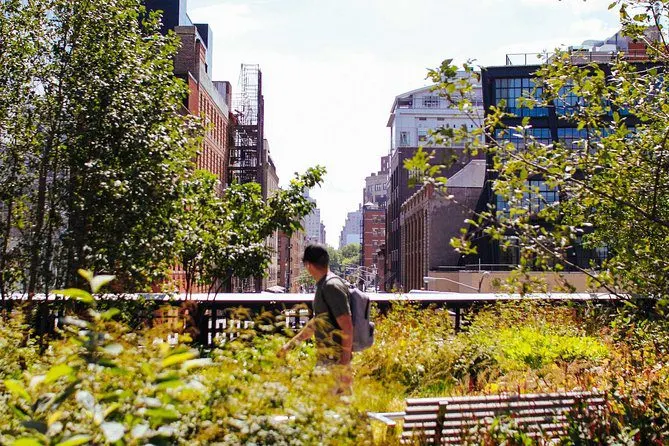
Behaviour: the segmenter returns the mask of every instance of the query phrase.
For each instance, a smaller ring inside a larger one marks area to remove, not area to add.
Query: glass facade
[[[543,91],[542,87],[536,86],[533,80],[529,78],[499,78],[495,80],[495,96],[497,105],[503,99],[506,103],[505,111],[520,117],[548,117],[548,108],[544,107],[536,107],[531,109],[520,104],[520,98],[531,98],[540,99]]]
[[[580,106],[584,104],[583,98],[580,97],[573,93],[571,87],[567,86],[568,87],[562,87],[559,91],[559,97],[554,100],[556,114],[561,116],[573,114],[576,110],[578,106]]]
[[[585,129],[578,130],[577,128],[557,128],[557,136],[559,141],[564,143],[567,148],[576,148],[576,142],[580,140],[587,139],[588,135],[588,131]]]
[[[559,202],[559,194],[557,189],[549,187],[543,180],[529,180],[529,187],[531,191],[528,197],[528,201],[530,212],[535,213],[555,203]]]
[[[531,192],[523,194],[522,207],[529,209],[530,213],[537,213],[547,207],[559,202],[559,192],[557,189],[549,187],[543,180],[531,180],[526,183]],[[509,213],[509,206],[507,200],[503,196],[498,194],[496,197],[496,208],[498,212]]]
[[[537,128],[533,127],[528,129],[527,128],[525,135],[519,134],[516,130],[506,129],[495,129],[495,139],[501,143],[511,142],[519,148],[525,148],[526,138],[533,137],[538,143],[545,144],[550,144],[552,140],[550,128],[542,127]]]

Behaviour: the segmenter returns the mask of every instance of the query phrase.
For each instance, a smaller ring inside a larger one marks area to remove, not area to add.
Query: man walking
[[[315,335],[318,364],[326,367],[338,365],[343,366],[348,369],[352,355],[353,330],[348,287],[343,280],[329,270],[329,255],[325,247],[318,245],[310,245],[305,248],[303,259],[303,263],[307,271],[316,282],[316,288],[313,304],[313,313],[315,317],[294,337],[282,347],[278,354],[281,357],[301,342]],[[342,386],[338,391],[349,390],[351,381],[350,373],[347,369],[340,377]]]

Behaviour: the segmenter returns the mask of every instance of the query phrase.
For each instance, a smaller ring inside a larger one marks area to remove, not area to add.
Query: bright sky
[[[444,58],[454,58],[457,63],[471,58],[481,65],[504,65],[506,53],[539,52],[558,46],[579,44],[585,39],[605,39],[618,30],[617,12],[606,10],[611,0],[224,0],[189,0],[189,15],[193,21],[210,23],[214,32],[213,80],[229,80],[235,92],[241,63],[259,64],[263,73],[263,88],[265,100],[265,133],[283,185],[297,172],[318,164],[325,165],[328,171],[323,187],[311,193],[317,199],[326,228],[328,243],[336,247],[347,212],[356,209],[361,201],[365,177],[380,167],[380,157],[389,152],[390,136],[386,124],[395,95],[429,84],[425,81],[426,68],[438,66]]]

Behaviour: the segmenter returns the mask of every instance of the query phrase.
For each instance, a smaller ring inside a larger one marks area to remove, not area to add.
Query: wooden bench
[[[490,425],[494,418],[506,415],[513,419],[517,425],[531,436],[537,438],[557,439],[565,433],[568,412],[581,404],[590,408],[602,407],[605,403],[605,394],[597,392],[567,392],[563,393],[529,394],[507,394],[480,396],[425,398],[407,399],[405,412],[369,413],[370,418],[383,422],[386,426],[394,428],[397,420],[403,420],[402,444],[460,444],[470,429],[480,425]]]

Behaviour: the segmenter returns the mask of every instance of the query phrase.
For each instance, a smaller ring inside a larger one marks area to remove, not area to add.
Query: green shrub
[[[29,328],[23,321],[23,315],[20,311],[16,311],[9,314],[7,318],[3,318],[0,323],[0,380],[13,379],[20,377],[22,371],[32,366],[37,360],[39,356],[34,338],[27,336],[29,332]]]
[[[449,378],[440,372],[449,369],[443,364],[450,364],[454,359],[451,354],[452,350],[444,347],[449,346],[454,334],[449,315],[446,311],[432,308],[423,309],[408,302],[399,302],[394,304],[387,314],[377,319],[375,339],[375,344],[369,349],[355,356],[355,363],[358,376],[369,376],[384,383],[399,383],[410,393],[415,391],[428,380],[433,380],[438,377]]]
[[[64,294],[90,305],[90,312],[81,318],[66,317],[62,340],[54,340],[44,354],[29,365],[22,374],[8,375],[0,387],[0,443],[22,445],[131,444],[293,444],[312,444],[326,440],[332,444],[364,444],[370,436],[367,421],[353,403],[332,396],[333,378],[331,373],[313,368],[314,354],[309,346],[291,353],[286,361],[276,359],[276,351],[285,339],[278,336],[252,336],[248,334],[213,351],[209,357],[200,358],[197,351],[187,344],[187,336],[180,336],[183,343],[172,346],[162,341],[160,331],[147,329],[137,333],[112,320],[119,310],[96,311],[90,294],[79,290],[63,290]],[[100,283],[99,279],[90,277],[95,292]],[[7,330],[6,322],[0,322],[0,332]]]

